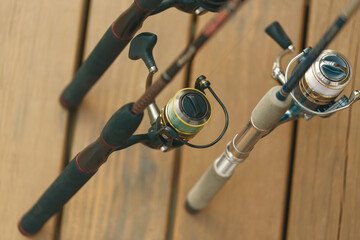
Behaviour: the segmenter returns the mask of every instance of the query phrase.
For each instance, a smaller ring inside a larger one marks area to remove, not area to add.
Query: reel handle
[[[155,46],[157,42],[157,37],[154,33],[145,32],[138,35],[131,41],[130,45],[129,54],[129,58],[133,60],[136,60],[140,58],[143,60],[149,70],[153,72],[157,70],[157,69],[153,55],[152,51]]]
[[[27,236],[30,236],[38,232],[48,219],[60,210],[78,191],[97,171],[103,163],[105,163],[108,157],[117,147],[126,143],[136,130],[140,124],[144,114],[137,115],[132,114],[130,110],[133,104],[131,103],[119,109],[110,119],[105,126],[99,138],[79,153],[63,171],[45,192],[37,202],[24,216],[20,221],[18,226],[21,233]]]
[[[276,21],[275,21],[266,28],[265,31],[268,35],[280,45],[284,50],[290,48],[288,47],[292,45],[292,41],[289,38],[280,24]]]

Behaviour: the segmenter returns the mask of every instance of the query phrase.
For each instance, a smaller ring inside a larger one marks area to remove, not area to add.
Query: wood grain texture
[[[1,239],[11,240],[20,239],[27,239],[18,232],[17,224],[21,217],[35,202],[59,173],[62,163],[66,119],[67,113],[60,106],[58,99],[63,83],[72,77],[74,67],[81,11],[81,1],[77,0],[71,2],[37,0],[33,1],[17,0],[1,0],[0,5],[0,135],[0,225]],[[52,220],[32,239],[52,239],[54,232],[54,221]]]
[[[360,218],[359,209],[360,195],[359,191],[360,181],[359,177],[360,175],[360,161],[359,163],[360,155],[359,143],[360,135],[360,108],[359,102],[349,110],[350,114],[348,134],[346,149],[346,157],[347,157],[345,177],[344,196],[342,202],[342,207],[340,227],[340,240],[360,239]],[[354,47],[355,56],[352,64],[354,71],[353,80],[355,80],[352,87],[353,89],[360,89],[360,32],[357,24],[360,22],[360,15],[358,12],[357,19],[353,23],[352,41],[356,43]]]
[[[359,106],[357,102],[351,109],[340,112],[326,119],[314,118],[307,122],[302,120],[299,124],[298,132],[291,199],[288,235],[288,239],[322,239],[326,240],[337,239],[356,239],[360,237],[358,229],[360,216],[358,206],[360,196],[357,190],[359,181],[358,177],[360,169],[358,164],[359,150],[356,140],[359,136]],[[359,11],[328,48],[338,51],[348,58],[353,68],[353,81],[345,92],[348,93],[352,90],[360,88],[359,72],[360,38],[359,24],[360,16]],[[312,1],[310,7],[310,15],[308,45],[314,45],[338,15],[340,10],[350,1]]]
[[[208,76],[213,88],[228,108],[230,119],[230,125],[227,134],[216,146],[205,150],[185,149],[182,157],[174,233],[174,240],[211,239],[281,239],[282,230],[292,130],[292,123],[281,126],[267,137],[258,143],[248,159],[239,166],[230,180],[213,200],[206,209],[195,215],[190,215],[185,211],[184,206],[187,193],[208,167],[224,150],[226,145],[245,125],[249,121],[252,110],[263,95],[273,86],[278,85],[271,77],[272,64],[281,48],[265,34],[264,29],[275,20],[281,23],[298,49],[301,39],[304,1],[271,1],[253,0],[245,4],[228,24],[197,56],[194,63],[194,78],[201,74]],[[212,98],[214,111],[212,120],[193,142],[200,143],[208,143],[219,134],[224,123],[222,111]],[[201,21],[202,26],[210,16],[204,16]]]
[[[69,203],[65,208],[62,223],[61,239],[109,239],[164,239],[166,232],[173,164],[174,152],[164,153],[138,145],[111,155],[108,161],[93,178]],[[102,128],[110,117],[118,108],[126,103],[135,101],[144,92],[147,70],[143,62],[128,60],[128,47],[127,47],[86,97],[80,107],[77,118],[73,144],[72,156],[82,149],[98,137]],[[139,32],[149,31],[158,35],[158,41],[154,51],[154,56],[161,73],[170,63],[185,47],[188,33],[190,15],[174,10],[170,10],[157,16],[150,17]],[[104,1],[96,0],[91,2],[90,15],[86,40],[86,53],[88,55],[102,35],[116,17],[130,5],[132,1]],[[159,107],[163,107],[183,84],[183,74],[180,74],[161,95],[158,101]],[[137,133],[145,133],[150,126],[148,117],[145,115],[143,122]],[[155,77],[159,76],[159,72]]]

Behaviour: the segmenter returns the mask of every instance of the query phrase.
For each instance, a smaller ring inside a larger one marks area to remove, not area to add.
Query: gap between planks
[[[346,135],[345,154],[345,160],[343,186],[343,190],[340,202],[340,206],[339,219],[338,227],[337,240],[341,240],[341,233],[342,221],[344,205],[346,194],[346,188],[347,180],[346,182],[348,165],[349,151],[349,142],[351,126],[351,120],[352,108],[350,107],[348,114],[348,121],[347,126],[348,126]],[[355,51],[356,53],[355,61],[353,66],[357,66],[357,61],[359,58],[358,54],[360,53],[359,48],[360,42],[354,46],[357,46]],[[354,90],[355,88],[355,80],[354,82],[353,80],[351,89]],[[353,78],[354,80],[356,79],[355,74]]]
[[[283,223],[283,231],[282,238],[283,240],[287,240],[287,234],[289,219],[291,199],[291,192],[292,188],[293,176],[295,160],[295,154],[297,141],[298,121],[299,120],[295,120],[293,126],[292,135],[292,139],[289,163],[288,175],[287,184],[287,188],[285,198],[284,212]],[[301,46],[301,50],[305,48],[307,43],[307,36],[309,24],[309,19],[310,1],[312,0],[306,0],[304,3],[303,24],[302,33]]]
[[[178,191],[179,189],[179,180],[181,164],[182,154],[182,148],[180,148],[175,150],[174,163],[173,168],[171,188],[170,195],[170,200],[168,214],[168,223],[166,231],[165,240],[173,240],[173,234],[176,211]],[[198,21],[198,17],[193,14],[189,26],[189,30],[188,35],[189,39],[187,45],[191,44],[195,39]],[[192,87],[190,86],[192,74],[192,67],[193,61],[196,55],[188,61],[190,62],[186,66],[185,74],[182,88]]]
[[[86,34],[87,30],[89,13],[91,2],[91,0],[83,0],[82,6],[81,10],[82,10],[79,28],[78,40],[76,49],[76,54],[73,75],[74,76],[81,65],[83,61],[85,48]],[[66,123],[64,144],[62,160],[62,165],[61,172],[66,167],[71,159],[72,142],[74,134],[74,131],[76,124],[77,109],[72,110],[67,110],[68,112]],[[56,217],[54,240],[61,240],[60,232],[61,234],[61,228],[63,208],[62,207]]]

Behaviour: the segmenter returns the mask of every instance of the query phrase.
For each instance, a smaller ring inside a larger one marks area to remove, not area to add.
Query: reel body
[[[338,111],[348,108],[356,101],[360,99],[360,90],[353,91],[349,97],[345,96],[338,97],[350,82],[352,75],[352,70],[349,61],[341,54],[332,50],[324,50],[312,64],[303,77],[290,93],[293,103],[281,119],[279,124],[302,117],[307,120],[314,116],[327,117]],[[294,51],[294,47],[292,43],[281,26],[278,22],[274,22],[267,27],[265,31],[272,38],[284,49],[276,58],[273,64],[272,77],[282,85],[286,84],[288,80],[288,73],[291,66],[297,60],[298,64],[294,67],[293,72],[295,72],[302,62],[313,52],[311,47],[307,47],[299,54],[290,61],[286,68],[285,75],[280,63],[282,58],[289,53]]]
[[[201,91],[195,88],[185,88],[178,91],[175,95],[161,110],[158,118],[148,131],[153,132],[158,137],[158,141],[152,142],[151,144],[145,143],[147,146],[165,151],[184,145],[183,141],[188,141],[194,137],[210,120],[212,112],[211,104],[206,95]]]
[[[291,93],[294,102],[281,119],[279,124],[302,117],[307,120],[313,117],[313,116],[328,117],[334,113],[349,107],[353,103],[360,98],[360,91],[358,90],[354,91],[349,97],[343,96],[339,97],[352,78],[352,69],[348,60],[341,54],[332,50],[324,50],[299,82],[298,84]],[[279,65],[280,59],[289,52],[286,50],[279,55],[273,67],[273,77],[282,84],[286,83],[287,79],[287,73],[292,63],[299,59],[298,63],[304,60],[311,48],[309,47],[297,56],[290,62],[284,75]],[[295,70],[298,65],[293,68]]]
[[[300,81],[298,86],[294,89],[293,93],[294,97],[306,107],[312,110],[324,111],[332,105],[334,101],[341,93],[350,81],[352,74],[352,70],[349,61],[341,54],[332,50],[325,50],[318,58]]]
[[[212,112],[211,105],[208,99],[204,93],[194,88],[184,88],[176,93],[175,95],[163,109],[160,115],[161,117],[161,122],[165,125],[171,126],[173,128],[179,133],[179,137],[183,138],[184,140],[188,140],[192,138],[207,124],[211,117]]]
[[[197,80],[194,88],[185,88],[178,91],[175,95],[160,111],[155,102],[152,103],[148,111],[151,126],[146,134],[132,135],[126,143],[115,149],[115,151],[124,149],[138,143],[142,143],[148,147],[166,152],[172,149],[187,145],[194,148],[207,148],[217,143],[222,138],[226,131],[228,126],[228,114],[224,105],[210,87],[210,83],[204,76],[200,76]],[[220,135],[211,143],[204,145],[195,145],[187,142],[190,140],[208,123],[211,118],[212,112],[211,104],[204,91],[205,88],[208,88],[223,109],[225,116],[225,125]]]

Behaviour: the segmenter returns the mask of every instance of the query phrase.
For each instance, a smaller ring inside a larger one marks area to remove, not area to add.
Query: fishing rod
[[[352,72],[350,64],[344,56],[337,52],[330,50],[324,50],[360,5],[360,0],[353,0],[340,14],[336,20],[315,46],[314,48],[308,47],[290,61],[286,68],[285,75],[280,65],[280,61],[283,56],[294,51],[294,46],[279,23],[275,22],[266,28],[266,33],[276,41],[283,49],[274,62],[272,76],[283,86],[276,86],[269,90],[256,106],[252,112],[250,120],[242,131],[235,136],[227,145],[224,152],[214,162],[189,191],[186,201],[186,209],[191,213],[195,213],[205,208],[230,178],[233,174],[236,167],[247,158],[258,141],[267,135],[279,125],[288,121],[301,118],[308,120],[313,116],[328,117],[336,112],[347,108],[360,98],[360,90],[353,91],[349,97],[343,96],[336,100],[341,93],[348,84],[351,78]],[[291,75],[288,79],[289,69],[296,62],[298,63],[293,70]]]
[[[112,23],[83,64],[79,68],[70,84],[65,88],[60,97],[60,101],[63,106],[68,109],[76,109],[86,94],[99,79],[117,57],[128,44],[137,32],[142,26],[143,22],[150,16],[160,13],[170,8],[174,7],[184,12],[199,15],[203,14],[208,11],[217,12],[222,5],[227,1],[225,0],[139,0],[134,0],[130,7],[125,11]]]
[[[168,84],[186,63],[190,61],[197,52],[221,27],[246,0],[229,0],[209,22],[200,34],[160,76],[153,84],[152,79],[157,70],[156,64],[152,52],[157,40],[156,35],[151,33],[142,33],[136,36],[130,43],[129,58],[134,60],[142,59],[149,71],[146,82],[146,92],[134,103],[126,104],[113,114],[101,132],[98,138],[79,153],[73,159],[49,187],[31,209],[23,216],[18,225],[20,232],[27,236],[31,236],[38,232],[48,219],[61,209],[66,202],[96,173],[102,164],[106,162],[110,154],[116,151],[124,149],[137,143],[141,143],[148,147],[165,151],[185,145],[196,148],[205,148],[214,145],[224,134],[228,125],[228,115],[225,107],[210,86],[210,82],[204,76],[200,76],[196,81],[194,88],[180,89],[161,111],[155,103],[155,98]],[[217,139],[207,145],[195,145],[188,142],[207,124],[211,117],[211,105],[205,93],[207,88],[224,110],[225,124],[222,132]],[[134,133],[142,121],[144,109],[148,109],[151,126],[148,133],[135,135]],[[142,8],[155,9],[159,5],[159,1],[155,0],[151,1],[138,1],[134,2]],[[82,92],[85,88],[80,86],[72,88]],[[213,3],[221,1],[203,0],[200,2]],[[94,48],[96,53],[102,52]],[[85,63],[86,69],[90,66]],[[107,56],[105,51],[103,56]]]

